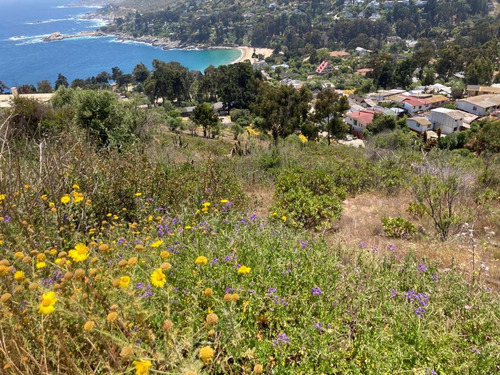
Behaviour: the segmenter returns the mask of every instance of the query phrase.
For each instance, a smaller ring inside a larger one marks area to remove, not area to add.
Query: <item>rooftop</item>
[[[348,113],[346,116],[356,120],[365,126],[370,124],[373,120],[375,112],[367,110],[363,110],[363,111]]]
[[[457,100],[457,103],[462,102],[467,102],[480,107],[485,108],[494,107],[500,105],[500,95],[492,94],[487,94],[485,95],[480,95],[464,99]]]
[[[437,108],[431,110],[431,113],[435,112],[436,113],[440,113],[445,114],[454,119],[457,120],[463,119],[465,117],[463,113],[463,112],[446,108]]]

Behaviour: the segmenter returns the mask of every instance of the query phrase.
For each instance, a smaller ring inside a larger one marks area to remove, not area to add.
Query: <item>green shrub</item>
[[[315,169],[311,170],[297,169],[284,171],[276,184],[275,197],[276,202],[273,207],[273,217],[278,218],[291,225],[317,229],[324,229],[330,226],[332,222],[340,217],[342,211],[341,200],[345,199],[346,194],[344,190],[336,186],[332,177],[326,171]]]
[[[401,217],[382,217],[382,222],[385,233],[390,237],[395,238],[401,238],[408,239],[412,237],[416,233],[416,229],[414,225],[409,221]]]

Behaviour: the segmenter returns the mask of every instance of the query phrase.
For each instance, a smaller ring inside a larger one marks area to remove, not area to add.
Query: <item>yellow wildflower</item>
[[[121,278],[120,276],[119,287],[121,288],[125,288],[129,286],[131,280],[129,276],[122,276]]]
[[[243,265],[238,268],[238,274],[246,274],[250,273],[251,270],[252,269]]]
[[[170,257],[170,253],[167,251],[163,251],[160,253],[160,257],[163,259],[166,259]]]
[[[152,244],[151,243],[151,247],[156,248],[160,247],[164,242],[163,240],[159,240],[157,241]]]
[[[20,259],[24,258],[24,254],[21,252],[16,252],[14,255],[14,256],[16,259]]]
[[[95,322],[91,321],[88,321],[84,324],[83,328],[85,332],[89,332],[93,330],[95,326]]]
[[[186,230],[190,230],[191,228],[191,226],[185,226],[184,230],[185,229]]]
[[[0,194],[0,202],[4,200],[5,200],[6,196],[5,194]]]
[[[210,288],[206,288],[204,292],[205,297],[211,297],[213,294],[213,290]]]
[[[69,251],[68,254],[76,264],[78,262],[85,261],[88,257],[89,253],[88,249],[86,245],[82,243],[75,244],[75,248]]]
[[[73,184],[72,188],[76,190],[79,190],[80,189],[79,185],[75,183],[76,184]]]
[[[140,192],[139,192],[135,193],[136,198],[137,197],[139,197],[143,194]]]
[[[53,313],[55,310],[54,304],[58,301],[56,297],[55,292],[51,291],[50,292],[43,294],[42,302],[40,304],[39,308],[38,313],[46,315]]]
[[[223,205],[224,204],[228,203],[228,200],[227,199],[223,199],[220,201]]]
[[[215,313],[211,313],[206,316],[206,323],[210,325],[216,325],[218,322],[218,317]]]
[[[205,207],[209,207],[211,205],[210,202],[206,202],[202,204],[204,208]]]
[[[37,262],[36,264],[36,268],[39,269],[46,267],[46,263],[42,261],[43,262]]]
[[[204,362],[205,363],[209,362],[213,357],[215,353],[215,351],[211,348],[208,346],[204,346],[206,347],[201,348],[199,354],[200,357]]]
[[[151,278],[152,285],[156,287],[163,287],[166,281],[166,277],[161,268],[158,268],[152,273]]]
[[[61,197],[61,203],[65,204],[69,203],[71,199],[69,195],[63,195],[65,196]]]
[[[78,192],[75,191],[73,192],[74,200],[76,203],[83,201],[84,197],[83,194],[82,194]]]
[[[286,216],[282,216],[281,220],[282,219],[285,223],[287,219],[287,217]]]
[[[202,264],[206,265],[208,263],[208,259],[204,256],[198,256],[195,261],[195,264]]]
[[[132,362],[134,364],[136,371],[136,375],[146,375],[149,373],[149,369],[151,366],[151,362],[147,360],[140,360]]]
[[[14,279],[18,281],[21,281],[24,277],[25,276],[23,271],[16,271],[14,275]]]

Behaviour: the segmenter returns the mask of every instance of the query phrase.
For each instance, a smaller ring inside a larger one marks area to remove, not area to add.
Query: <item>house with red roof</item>
[[[375,111],[371,110],[362,110],[362,111],[347,113],[345,118],[345,122],[350,125],[351,132],[357,135],[361,135],[366,127],[373,122]]]
[[[414,114],[416,113],[425,111],[430,109],[431,108],[431,104],[427,99],[414,97],[413,96],[409,96],[408,98],[403,99],[401,103],[404,109],[406,109],[410,114]]]

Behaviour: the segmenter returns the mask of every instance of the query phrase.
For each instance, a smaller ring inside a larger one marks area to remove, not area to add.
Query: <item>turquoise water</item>
[[[126,73],[130,73],[137,63],[142,62],[151,68],[152,59],[159,59],[165,61],[177,61],[188,68],[202,71],[211,64],[215,66],[231,63],[240,56],[239,50],[202,50],[198,51],[172,50],[165,51],[145,44],[130,42],[117,42],[113,37],[81,38],[52,42],[43,42],[42,38],[58,31],[65,35],[98,28],[102,23],[95,20],[82,20],[77,17],[96,8],[70,7],[70,0],[0,0],[0,80],[9,86],[18,86],[22,84],[35,84],[40,81],[46,79],[54,83],[59,72],[67,77],[70,82],[76,78],[87,78],[98,74],[103,71],[111,71],[111,67],[118,66]]]

